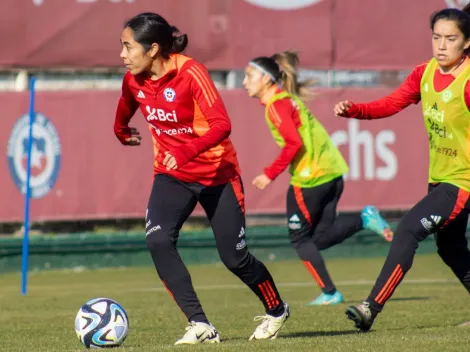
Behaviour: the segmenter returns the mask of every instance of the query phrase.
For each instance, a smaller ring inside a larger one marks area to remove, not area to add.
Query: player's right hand
[[[125,139],[126,145],[133,146],[138,146],[141,144],[141,140],[142,138],[139,131],[134,127],[130,127],[131,133],[131,137]]]
[[[346,112],[351,108],[352,104],[352,103],[347,100],[346,100],[336,104],[334,107],[334,112],[335,116],[347,116]]]

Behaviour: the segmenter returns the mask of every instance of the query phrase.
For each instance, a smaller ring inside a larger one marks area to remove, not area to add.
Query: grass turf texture
[[[416,257],[414,266],[378,318],[370,334],[360,334],[353,327],[353,323],[347,320],[344,312],[347,305],[361,302],[368,294],[385,258],[334,260],[328,260],[327,265],[338,288],[343,294],[347,303],[333,306],[309,307],[303,305],[321,293],[300,261],[290,261],[267,263],[278,285],[283,299],[290,304],[292,315],[276,340],[247,342],[256,325],[252,320],[254,316],[263,314],[263,308],[258,299],[221,265],[194,265],[189,267],[195,287],[207,315],[219,332],[222,340],[221,345],[173,346],[175,340],[183,335],[187,321],[162,286],[153,268],[106,269],[82,272],[64,271],[30,273],[27,296],[20,296],[20,274],[5,274],[0,279],[0,351],[85,351],[74,332],[75,315],[82,304],[94,297],[107,297],[117,300],[127,311],[130,322],[129,337],[117,351],[210,350],[225,351],[404,351],[467,351],[470,340],[470,327],[457,327],[460,323],[470,320],[468,305],[468,294],[437,255],[422,255]]]

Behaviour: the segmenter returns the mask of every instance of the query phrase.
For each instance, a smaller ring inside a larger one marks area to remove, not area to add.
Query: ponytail
[[[186,34],[181,34],[176,26],[171,26],[163,17],[155,13],[145,12],[146,13],[141,13],[126,21],[124,28],[130,28],[133,32],[134,40],[141,44],[146,52],[151,48],[154,43],[159,44],[159,54],[166,59],[168,59],[170,54],[183,52],[188,44],[188,38]]]
[[[271,58],[278,64],[280,72],[280,80],[282,84],[282,88],[291,94],[298,95],[303,101],[307,100],[312,99],[315,95],[310,87],[314,82],[313,80],[310,80],[299,82],[298,79],[297,67],[299,62],[298,53],[291,51],[286,51],[274,54]]]
[[[186,34],[182,34],[178,35],[180,33],[177,27],[173,26],[171,26],[172,36],[173,34],[173,38],[172,47],[171,45],[170,53],[179,53],[183,52],[186,48],[188,44],[188,37]]]
[[[461,10],[464,12],[470,15],[470,2]]]

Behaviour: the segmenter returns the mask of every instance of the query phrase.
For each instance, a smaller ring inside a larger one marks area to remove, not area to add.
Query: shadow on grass
[[[278,338],[301,338],[310,337],[339,336],[357,334],[361,333],[357,330],[345,330],[343,331],[307,331],[291,333],[283,334]]]

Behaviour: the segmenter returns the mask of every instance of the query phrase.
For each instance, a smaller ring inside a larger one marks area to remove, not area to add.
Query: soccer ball
[[[108,298],[96,298],[85,303],[79,310],[75,320],[75,330],[78,337],[84,346],[88,348],[98,348],[117,347],[121,345],[127,336],[129,325],[127,314],[120,304],[113,300]]]

